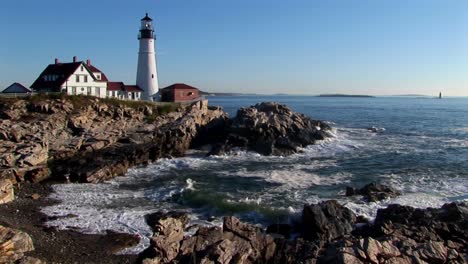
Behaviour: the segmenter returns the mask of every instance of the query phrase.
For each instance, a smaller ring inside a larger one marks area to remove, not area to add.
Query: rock
[[[0,263],[12,263],[20,259],[24,256],[24,253],[34,250],[34,248],[31,237],[27,234],[21,231],[1,226],[0,227]]]
[[[331,241],[345,236],[351,233],[354,224],[356,220],[356,217],[352,211],[342,206],[336,200],[330,200],[317,204],[305,205],[303,211],[302,216],[303,238],[310,240],[316,240]]]
[[[50,176],[50,170],[45,166],[38,166],[40,167],[36,167],[32,168],[25,173],[24,179],[31,182],[37,183],[49,178]]]
[[[264,155],[288,155],[296,152],[302,147],[313,144],[318,140],[322,140],[330,135],[328,131],[331,129],[327,124],[321,121],[313,120],[302,114],[295,113],[285,105],[269,102],[263,102],[247,108],[241,108],[237,113],[236,117],[230,120],[225,132],[226,134],[224,141],[219,144],[211,154],[217,154],[235,147],[246,148]]]
[[[17,264],[46,264],[46,262],[41,260],[40,259],[28,256],[26,256],[17,261]]]
[[[184,235],[184,228],[188,219],[186,214],[174,213],[164,214],[160,213],[156,213],[147,216],[147,221],[155,232],[150,242],[150,247],[139,256],[143,259],[148,258],[153,259],[157,258],[161,263],[168,263],[175,259],[179,253],[180,245]]]
[[[424,243],[420,246],[417,247],[414,251],[415,256],[416,256],[420,259],[425,261],[429,263],[440,264],[446,263],[447,257],[447,250],[443,242],[432,241]]]
[[[6,103],[1,105],[0,110],[0,118],[5,119],[17,120],[21,118],[26,112],[27,108],[26,106],[26,102],[23,100],[19,100],[8,104]]]
[[[389,186],[384,185],[373,182],[367,185],[360,189],[355,189],[351,187],[346,187],[346,196],[359,195],[363,195],[365,199],[369,202],[374,202],[390,198],[393,198],[398,196],[401,195],[401,192]]]
[[[12,182],[8,179],[1,179],[0,177],[0,204],[3,204],[8,203],[14,200],[14,191]]]
[[[31,195],[30,198],[34,200],[36,200],[42,197],[41,196],[41,195],[37,193],[35,193]]]
[[[47,143],[41,142],[42,143],[20,144],[14,153],[20,156],[19,157],[16,162],[17,166],[22,167],[35,166],[46,163],[48,158],[48,150]]]

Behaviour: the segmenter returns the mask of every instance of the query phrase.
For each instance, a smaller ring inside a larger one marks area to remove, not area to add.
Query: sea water
[[[334,137],[304,148],[302,152],[291,156],[263,156],[256,153],[235,150],[225,155],[206,157],[204,152],[193,150],[184,158],[162,159],[144,167],[133,168],[124,176],[102,184],[59,184],[54,186],[54,193],[50,196],[62,202],[42,209],[46,214],[54,216],[71,215],[75,217],[60,217],[47,224],[61,228],[73,228],[86,233],[103,233],[109,230],[138,234],[142,239],[138,246],[122,253],[138,252],[147,246],[151,232],[144,220],[144,215],[152,212],[176,210],[189,212],[192,222],[207,225],[221,225],[221,216],[234,215],[245,221],[262,225],[290,222],[299,216],[304,204],[334,199],[355,212],[372,220],[375,216],[377,209],[396,203],[423,208],[440,206],[449,201],[468,201],[468,98],[454,98],[438,99],[422,97],[415,98],[395,97],[360,98],[341,98],[274,96],[241,96],[237,97],[209,97],[210,105],[221,105],[231,116],[235,116],[237,109],[264,101],[274,101],[286,104],[295,111],[303,113],[313,118],[328,121],[334,128]],[[358,197],[348,197],[344,196],[346,186],[360,187],[373,181],[388,184],[401,191],[404,195],[379,202],[367,203]],[[375,127],[380,132],[369,131],[369,127]]]

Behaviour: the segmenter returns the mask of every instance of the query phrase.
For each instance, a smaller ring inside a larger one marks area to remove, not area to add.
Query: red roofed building
[[[126,85],[122,82],[110,82],[105,74],[92,64],[90,60],[85,61],[77,61],[76,55],[71,63],[60,63],[58,59],[55,59],[55,63],[48,65],[31,86],[34,92],[63,92],[72,95],[89,95],[103,98],[108,97],[123,99],[140,100],[141,98],[142,89],[135,85]]]
[[[55,59],[55,63],[48,65],[31,86],[34,92],[64,92],[70,95],[90,95],[100,97],[106,97],[107,77],[98,69],[91,64],[90,59],[85,62],[77,60],[76,55],[73,59],[73,62],[67,63],[62,63],[57,59]]]
[[[122,99],[136,100],[140,100],[141,98],[141,94],[143,91],[142,89],[135,85],[126,85],[122,82],[108,82],[107,85],[107,97]]]
[[[166,102],[176,102],[193,101],[198,99],[199,97],[199,91],[197,88],[181,83],[176,83],[160,90],[161,100],[161,101]]]

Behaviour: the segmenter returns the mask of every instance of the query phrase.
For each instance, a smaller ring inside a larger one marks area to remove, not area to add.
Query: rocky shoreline
[[[47,219],[38,208],[55,202],[47,198],[50,182],[76,182],[99,183],[124,174],[133,166],[144,165],[163,157],[182,157],[188,149],[205,146],[209,155],[218,155],[239,148],[267,155],[288,155],[301,151],[301,148],[331,136],[331,128],[328,124],[294,112],[286,106],[275,103],[262,103],[239,110],[236,117],[230,119],[220,107],[209,107],[206,101],[170,108],[147,103],[134,103],[79,96],[61,96],[57,98],[43,97],[2,101],[0,107],[0,225],[10,229],[1,229],[5,235],[1,236],[0,249],[8,258],[0,260],[7,263],[204,263],[467,263],[468,206],[464,204],[448,204],[439,209],[417,209],[395,205],[379,210],[375,223],[368,223],[333,200],[314,205],[305,205],[300,222],[294,225],[287,223],[272,225],[264,230],[256,226],[240,222],[236,217],[224,217],[223,228],[189,227],[198,229],[194,236],[184,236],[187,226],[187,216],[179,213],[155,214],[147,217],[148,223],[155,232],[149,248],[137,256],[113,255],[117,250],[137,244],[139,239],[128,234],[86,235],[71,231],[60,231],[42,226]],[[373,183],[360,189],[347,188],[346,195],[363,195],[368,203],[401,194],[387,186]],[[7,247],[16,239],[15,232],[21,237],[32,236],[32,245],[28,239]]]
[[[154,235],[151,239],[151,246],[139,254],[139,261],[144,264],[159,263],[357,263],[397,263],[401,264],[422,263],[466,263],[468,255],[467,243],[468,203],[457,203],[446,204],[438,209],[416,209],[406,206],[392,205],[387,208],[378,210],[375,222],[358,224],[356,215],[351,211],[332,199],[318,204],[305,205],[300,223],[295,227],[286,224],[270,226],[266,232],[260,227],[242,222],[234,217],[224,217],[223,226],[210,228],[202,227],[192,236],[184,236],[184,231],[187,227],[187,215],[178,213],[158,214],[150,216],[148,223],[154,230]],[[287,239],[289,232],[284,232],[295,228],[298,232],[298,238]]]

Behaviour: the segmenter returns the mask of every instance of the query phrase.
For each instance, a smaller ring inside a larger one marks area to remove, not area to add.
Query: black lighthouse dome
[[[141,39],[154,39],[154,30],[152,25],[152,21],[153,21],[148,15],[148,13],[146,13],[145,17],[141,19],[141,24],[139,36],[138,38]]]

